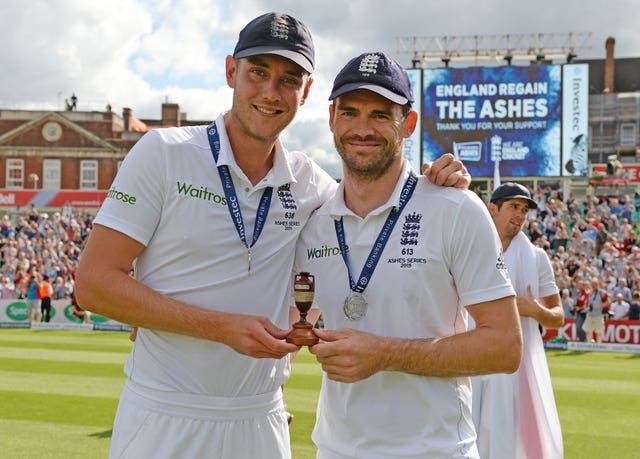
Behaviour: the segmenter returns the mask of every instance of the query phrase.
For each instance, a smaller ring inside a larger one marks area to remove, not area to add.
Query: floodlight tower
[[[527,61],[537,63],[542,63],[556,59],[563,59],[570,63],[577,55],[578,50],[590,49],[591,32],[569,32],[567,33],[509,34],[495,35],[455,35],[423,37],[419,36],[397,37],[397,53],[402,54],[412,54],[412,64],[413,68],[425,68],[431,63],[443,63],[447,66],[454,62],[466,62],[493,61],[501,65],[505,62],[509,65],[516,61]]]

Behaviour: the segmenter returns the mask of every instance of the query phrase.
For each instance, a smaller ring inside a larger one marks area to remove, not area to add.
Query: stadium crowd
[[[80,213],[67,204],[59,211],[49,213],[41,211],[32,205],[27,208],[5,213],[2,217],[0,225],[0,252],[1,256],[0,269],[1,283],[0,298],[5,299],[28,298],[30,280],[35,279],[39,287],[49,278],[51,282],[51,300],[73,298],[75,272],[83,245],[92,225],[93,216],[87,212]]]
[[[576,318],[575,309],[589,301],[589,294],[598,286],[608,294],[607,311],[615,298],[622,297],[623,304],[617,318],[638,320],[640,311],[640,220],[637,216],[633,196],[616,193],[609,195],[586,195],[583,199],[563,198],[561,191],[546,187],[540,187],[531,194],[539,208],[530,210],[524,230],[534,244],[544,249],[551,259],[567,318]],[[0,225],[0,274],[1,278],[0,299],[26,298],[31,277],[41,284],[45,276],[51,279],[52,299],[73,298],[75,272],[85,240],[91,230],[93,218],[92,213],[78,210],[66,205],[59,211],[50,212],[39,210],[32,205],[26,208],[4,213]],[[578,330],[582,340],[584,335]]]
[[[640,221],[637,217],[633,196],[616,192],[610,195],[593,196],[588,194],[582,199],[563,199],[561,192],[548,187],[536,189],[532,196],[539,207],[530,211],[524,230],[534,244],[544,249],[550,257],[560,291],[566,318],[576,318],[580,340],[584,341],[587,337],[581,328],[582,320],[592,306],[596,293],[605,305],[603,309],[606,318],[638,320],[640,311]],[[611,310],[614,303],[616,307],[616,311]]]

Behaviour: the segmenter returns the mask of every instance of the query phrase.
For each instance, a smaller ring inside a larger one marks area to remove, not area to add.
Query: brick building
[[[592,163],[601,163],[606,162],[607,156],[613,154],[618,155],[623,162],[634,163],[640,159],[640,58],[614,58],[615,38],[609,37],[605,43],[606,59],[580,60],[576,62],[589,64],[589,158]]]
[[[68,105],[65,111],[10,110],[0,109],[0,206],[24,205],[34,202],[41,207],[45,206],[58,191],[73,190],[77,196],[106,191],[112,182],[121,163],[128,151],[143,134],[152,128],[200,124],[207,124],[207,121],[187,121],[185,115],[180,113],[178,103],[162,103],[162,118],[158,120],[146,120],[134,118],[131,108],[124,108],[121,116],[111,111],[110,106],[104,111],[75,111],[75,105]],[[96,199],[89,199],[92,203],[86,207],[94,207],[104,198],[100,195],[95,195]]]
[[[211,121],[188,121],[176,103],[162,103],[161,119],[136,119],[131,108],[124,108],[121,115],[114,113],[108,106],[104,112],[98,111],[83,112],[75,110],[74,96],[66,111],[6,110],[0,108],[0,207],[19,206],[34,204],[39,207],[58,207],[69,201],[79,207],[98,207],[114,178],[120,164],[131,147],[148,130],[159,127],[206,124]],[[611,155],[618,157],[635,187],[640,191],[640,58],[614,58],[615,39],[609,38],[605,45],[606,55],[605,59],[574,60],[589,65],[589,163],[594,167],[603,167]],[[572,188],[588,187],[589,182],[574,179]]]

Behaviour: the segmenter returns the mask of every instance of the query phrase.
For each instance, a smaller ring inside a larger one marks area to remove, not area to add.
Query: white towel
[[[535,458],[554,459],[563,457],[562,435],[543,343],[538,323],[535,319],[528,317],[521,317],[523,336],[523,354],[521,364],[516,374],[518,375],[516,389],[520,396],[516,403],[517,448],[515,458]],[[524,233],[520,232],[511,242],[504,257],[517,296],[527,296],[527,286],[530,286],[534,298],[539,298],[538,269],[539,257],[548,257],[545,253],[533,245]]]
[[[497,459],[561,459],[563,455],[562,436],[543,344],[536,319],[521,317],[523,336],[523,355],[520,367],[514,374],[495,374],[473,378],[473,417],[478,433],[478,449],[482,458]],[[533,297],[539,298],[538,262],[547,262],[546,254],[531,243],[521,231],[511,242],[503,256],[517,296],[526,296],[529,284]]]

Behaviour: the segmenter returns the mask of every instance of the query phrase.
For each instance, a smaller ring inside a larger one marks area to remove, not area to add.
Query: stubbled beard
[[[375,159],[371,162],[362,165],[356,160],[352,160],[353,157],[358,155],[350,155],[344,144],[334,137],[334,144],[336,149],[344,162],[349,173],[361,179],[368,181],[373,181],[384,175],[389,169],[393,163],[395,158],[395,152],[399,146],[397,145],[386,144],[379,153],[377,153]],[[368,137],[363,140],[370,140]],[[347,138],[346,142],[352,138]]]

